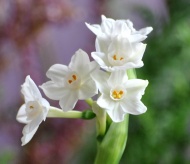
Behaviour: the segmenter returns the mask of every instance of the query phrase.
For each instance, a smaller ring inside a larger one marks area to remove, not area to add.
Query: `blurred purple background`
[[[95,36],[85,27],[85,22],[92,23],[100,23],[100,19],[101,14],[111,17],[121,19],[131,19],[134,23],[136,29],[147,26],[146,21],[139,15],[133,12],[139,6],[150,9],[158,20],[168,21],[168,15],[164,0],[144,0],[140,1],[128,0],[111,1],[107,0],[75,0],[71,1],[67,0],[1,0],[0,3],[0,100],[1,104],[0,109],[0,162],[11,163],[65,163],[73,158],[74,153],[83,144],[86,135],[91,136],[95,132],[94,121],[69,120],[59,119],[47,119],[41,126],[30,143],[21,148],[21,140],[23,124],[16,122],[16,114],[23,101],[20,91],[20,86],[24,81],[26,75],[31,75],[32,79],[39,85],[48,80],[45,75],[49,67],[55,63],[68,64],[72,55],[80,48],[84,50],[89,54],[95,49],[94,44]],[[76,109],[84,110],[87,106],[82,102],[78,102]],[[57,106],[57,102],[50,102],[54,105]]]

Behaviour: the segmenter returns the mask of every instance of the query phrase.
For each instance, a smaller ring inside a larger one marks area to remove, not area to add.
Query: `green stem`
[[[136,77],[136,73],[135,69],[129,69],[128,71],[127,69],[127,74],[129,79],[136,79],[137,75]]]
[[[112,122],[110,126],[108,131],[104,137],[101,143],[100,144],[99,142],[97,155],[95,160],[95,164],[102,164],[100,163],[107,164],[118,164],[121,158],[125,148],[127,140],[128,127],[128,123],[129,115],[127,114],[123,122],[117,123]]]
[[[93,111],[96,115],[96,125],[97,135],[97,139],[101,140],[105,134],[106,130],[106,111],[99,106],[98,106],[96,102],[95,101],[92,105],[92,109]]]
[[[91,119],[95,117],[95,115],[92,111],[88,110],[82,112],[80,111],[71,111],[65,112],[62,110],[58,108],[50,106],[50,107],[47,117],[52,118],[74,118],[87,119]]]
[[[85,100],[88,105],[91,106],[92,106],[92,105],[94,101],[93,102],[92,98],[89,98]]]
[[[97,116],[96,119],[97,135],[97,140],[99,140],[101,142],[106,132],[106,112],[100,108],[101,110],[101,115],[99,114],[100,115],[95,115]]]
[[[103,111],[101,119],[99,119],[97,123],[98,123],[98,128],[99,126],[98,132],[98,136],[104,137],[103,136],[105,135],[106,129],[106,113],[107,112]]]

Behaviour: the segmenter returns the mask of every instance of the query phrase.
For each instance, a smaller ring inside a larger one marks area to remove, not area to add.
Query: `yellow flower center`
[[[68,83],[71,84],[78,79],[77,75],[73,74],[69,80],[68,78]]]
[[[112,56],[113,59],[117,61],[118,60],[123,60],[124,58],[119,56],[115,54]]]
[[[66,81],[69,87],[73,89],[79,88],[81,84],[80,74],[79,76],[76,72],[72,71],[74,72],[70,72],[70,74],[68,74]]]
[[[41,113],[43,109],[43,108],[40,103],[41,102],[35,101],[28,101],[26,104],[26,114],[28,119],[31,120],[39,115],[39,113]]]
[[[112,97],[115,99],[121,99],[123,96],[124,92],[122,90],[118,91],[117,90],[113,90],[112,93]]]

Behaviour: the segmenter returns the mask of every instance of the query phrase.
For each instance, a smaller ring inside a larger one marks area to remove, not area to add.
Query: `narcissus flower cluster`
[[[86,23],[87,27],[96,35],[95,48],[96,51],[91,53],[91,55],[94,61],[90,61],[88,54],[84,51],[80,49],[74,54],[69,65],[56,64],[50,67],[46,74],[50,80],[41,85],[40,87],[47,97],[53,100],[58,100],[61,109],[53,107],[42,97],[39,90],[31,78],[27,76],[21,90],[25,100],[25,104],[20,107],[17,116],[17,120],[22,123],[26,124],[23,130],[22,145],[26,144],[30,141],[37,130],[40,123],[48,117],[56,117],[75,118],[83,118],[87,119],[92,117],[91,113],[95,113],[97,117],[101,117],[100,113],[104,113],[104,117],[106,117],[105,113],[107,113],[113,122],[122,122],[126,114],[138,115],[146,112],[147,108],[141,101],[142,95],[143,95],[148,84],[148,80],[134,79],[130,79],[128,76],[128,72],[132,69],[143,67],[143,63],[142,59],[147,45],[141,42],[146,39],[148,34],[152,31],[152,27],[147,27],[138,31],[133,28],[133,23],[129,20],[115,20],[102,16],[102,21],[101,25],[91,25]],[[73,110],[78,100],[85,100],[89,105],[93,106],[93,110],[87,114],[82,112]],[[93,101],[91,98],[96,95],[97,93],[98,95],[97,101]]]
[[[137,31],[133,28],[133,23],[129,20],[115,20],[102,16],[102,21],[101,25],[92,25],[86,24],[89,29],[97,36],[95,45],[96,49],[96,52],[92,52],[92,56],[95,60],[105,72],[101,71],[96,71],[92,73],[92,77],[96,83],[101,94],[96,103],[105,110],[114,122],[122,122],[126,113],[133,114],[135,115],[144,113],[146,110],[146,106],[140,101],[145,89],[148,84],[147,80],[132,79],[128,79],[127,72],[130,69],[138,68],[143,66],[142,58],[145,51],[146,45],[141,42],[147,38],[147,34],[148,34],[152,31],[152,27],[148,27]],[[111,74],[107,73],[110,72]]]

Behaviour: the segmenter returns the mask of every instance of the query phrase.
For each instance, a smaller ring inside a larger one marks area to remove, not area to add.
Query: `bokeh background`
[[[190,1],[188,0],[117,0],[16,0],[0,0],[0,164],[48,164],[52,163],[61,164],[89,164],[93,163],[96,151],[95,126],[95,120],[88,121],[67,119],[48,119],[40,125],[39,129],[30,143],[21,148],[21,141],[23,124],[16,122],[16,114],[23,101],[22,95],[20,93],[20,86],[24,81],[25,77],[29,74],[35,82],[39,85],[48,80],[45,75],[49,67],[55,63],[68,64],[72,55],[80,48],[84,50],[89,54],[95,49],[94,45],[95,37],[85,26],[84,22],[93,23],[100,23],[100,15],[102,14],[115,19],[129,19],[133,21],[136,29],[148,26],[152,26],[154,30],[144,42],[148,44],[143,60],[145,64],[143,68],[137,69],[137,74],[140,79],[149,79],[149,85],[143,98],[143,102],[148,107],[148,111],[144,114],[139,116],[130,116],[129,132],[127,145],[120,164],[190,164],[190,47]],[[76,109],[82,110],[88,107],[81,101],[77,104]],[[57,102],[51,101],[51,105],[58,106]]]

